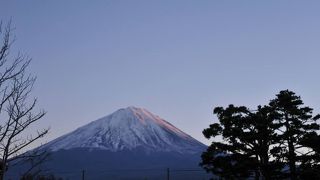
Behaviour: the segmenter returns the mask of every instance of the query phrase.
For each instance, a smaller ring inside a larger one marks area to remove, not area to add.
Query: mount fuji
[[[47,150],[50,154],[49,160],[42,164],[40,168],[45,169],[57,176],[67,179],[81,179],[83,172],[88,179],[165,179],[168,174],[167,169],[177,170],[186,169],[199,169],[200,155],[206,148],[206,146],[158,116],[153,114],[145,109],[131,106],[126,108],[120,109],[113,113],[92,122],[37,148],[37,150]],[[173,179],[206,179],[207,175],[202,171],[191,173],[177,173]],[[10,171],[20,175],[27,165],[23,165]],[[13,177],[12,172],[8,177]]]
[[[114,152],[126,150],[142,149],[148,152],[164,152],[191,153],[196,153],[203,150],[205,146],[193,138],[172,125],[168,122],[144,109],[133,107],[130,107],[118,110],[112,114],[92,122],[74,131],[48,143],[42,147],[54,151],[63,149],[66,150],[76,148],[84,148],[106,150],[112,151]]]

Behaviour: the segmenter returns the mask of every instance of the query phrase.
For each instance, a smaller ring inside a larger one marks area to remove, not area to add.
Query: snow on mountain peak
[[[60,137],[44,145],[42,148],[48,148],[49,150],[56,151],[61,149],[84,148],[95,148],[105,150],[116,151],[127,150],[142,149],[148,151],[157,151],[187,153],[194,153],[202,151],[206,146],[180,130],[168,122],[144,109],[131,106],[126,108],[120,109],[113,113],[81,127],[70,133]]]

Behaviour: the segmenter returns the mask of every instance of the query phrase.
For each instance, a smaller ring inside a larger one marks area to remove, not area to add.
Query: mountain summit
[[[142,108],[128,107],[117,111],[81,127],[72,132],[62,136],[40,147],[36,150],[44,150],[49,152],[49,160],[45,162],[34,171],[45,169],[57,176],[65,179],[76,180],[81,179],[81,171],[85,170],[87,178],[91,180],[109,179],[116,180],[122,180],[126,179],[135,180],[147,179],[160,180],[164,179],[168,176],[167,169],[190,169],[197,170],[191,173],[189,171],[170,174],[172,179],[181,180],[208,179],[208,177],[204,171],[199,170],[199,165],[201,153],[205,150],[206,146],[177,128],[170,123]],[[30,166],[27,161],[10,169],[6,179],[19,179],[19,175],[27,171]]]
[[[149,152],[176,152],[184,154],[185,153],[197,153],[202,151],[206,147],[204,145],[168,122],[158,116],[151,113],[148,110],[131,106],[126,108],[120,109],[113,113],[81,127],[70,133],[60,137],[48,143],[42,147],[50,150],[51,151],[65,150],[77,148],[86,148],[104,150],[108,150],[114,152],[126,150],[135,150],[137,149]]]

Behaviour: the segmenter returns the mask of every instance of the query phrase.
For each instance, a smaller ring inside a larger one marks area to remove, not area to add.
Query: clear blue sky
[[[173,1],[108,0],[94,1],[64,0],[46,1],[34,0],[28,1],[0,0],[0,18],[5,22],[11,18],[15,27],[16,40],[14,45],[13,54],[19,50],[28,54],[33,60],[30,71],[39,76],[33,94],[39,98],[39,106],[49,112],[35,128],[51,126],[51,132],[42,142],[50,140],[123,107],[132,106],[143,107],[162,117],[204,143],[209,143],[202,136],[201,131],[217,119],[212,114],[212,109],[216,106],[225,106],[231,103],[253,107],[259,104],[264,104],[282,89],[290,89],[301,95],[306,104],[314,108],[316,112],[320,112],[320,86],[319,82],[320,66],[320,1],[271,0],[265,1],[248,0],[198,1],[179,0]]]

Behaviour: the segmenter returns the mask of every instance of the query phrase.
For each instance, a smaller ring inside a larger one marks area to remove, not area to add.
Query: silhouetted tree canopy
[[[214,137],[214,141],[202,155],[202,162],[199,164],[206,170],[225,179],[245,179],[249,177],[268,179],[281,179],[285,178],[298,179],[304,179],[312,176],[319,177],[319,153],[320,148],[319,143],[319,136],[317,133],[319,126],[317,122],[319,115],[312,116],[312,109],[304,106],[301,98],[291,91],[285,90],[276,95],[276,98],[271,100],[268,105],[258,106],[256,110],[252,110],[244,106],[234,106],[232,104],[225,108],[221,107],[215,107],[214,112],[218,118],[219,122],[209,125],[211,126],[203,131],[204,136],[209,139]]]

